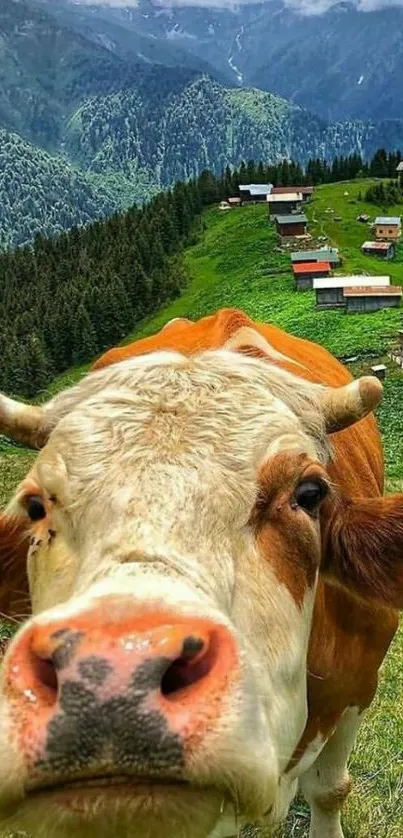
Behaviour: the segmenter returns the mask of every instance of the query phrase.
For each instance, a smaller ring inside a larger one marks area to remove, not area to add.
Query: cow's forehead
[[[310,455],[318,455],[315,446],[320,436],[321,420],[313,396],[309,400],[311,384],[293,379],[290,374],[270,366],[266,363],[230,352],[216,351],[189,358],[173,353],[158,353],[108,368],[92,377],[87,397],[83,394],[59,422],[51,437],[50,448],[57,448],[71,465],[76,460],[81,469],[85,464],[89,469],[95,456],[97,473],[101,460],[110,463],[117,457],[121,468],[162,462],[195,466],[211,458],[225,469],[248,467],[255,469],[272,444],[275,448],[299,445]],[[317,439],[313,440],[306,431],[307,425],[317,422]],[[301,400],[305,399],[305,410],[310,413],[308,422],[301,421]]]

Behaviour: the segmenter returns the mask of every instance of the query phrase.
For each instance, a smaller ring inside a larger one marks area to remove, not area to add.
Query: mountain
[[[65,134],[65,149],[71,159],[86,171],[99,173],[112,172],[135,179],[137,173],[148,173],[157,189],[168,186],[175,180],[196,176],[206,167],[218,172],[227,165],[237,165],[243,158],[274,162],[282,157],[291,158],[303,164],[311,157],[332,157],[357,152],[368,158],[375,152],[387,132],[390,148],[403,144],[403,121],[376,124],[351,122],[331,125],[285,100],[256,89],[236,89],[224,87],[209,77],[201,76],[189,82],[163,100],[151,102],[145,93],[134,88],[103,97],[95,97],[80,108],[68,123]]]
[[[105,95],[134,85],[147,90],[147,95],[162,97],[194,76],[197,70],[182,67],[178,60],[174,67],[165,67],[155,81],[154,64],[144,61],[138,62],[117,54],[95,38],[93,33],[63,25],[48,11],[55,10],[52,4],[47,5],[30,0],[0,0],[0,75],[2,83],[0,89],[0,124],[49,150],[59,150],[65,122],[82,101],[97,95]],[[155,66],[163,68],[163,62]]]
[[[247,3],[219,8],[207,4],[198,6],[139,0],[137,5],[103,8],[102,14],[105,25],[123,25],[137,37],[140,32],[161,45],[171,45],[209,63],[216,73],[230,75],[234,84],[259,87],[291,100],[330,121],[351,119],[368,120],[401,118],[401,80],[403,76],[403,7],[392,6],[370,11],[361,11],[356,2],[340,2],[323,14],[302,14],[282,0],[267,0],[261,3]],[[99,6],[79,6],[83,17],[99,19]],[[54,9],[67,4],[51,0]]]
[[[23,140],[19,136],[0,129],[0,250],[28,242],[38,233],[45,235],[52,235],[73,226],[85,224],[94,218],[101,218],[114,212],[118,203],[109,192],[75,169],[63,160],[54,157]]]
[[[319,114],[328,120],[362,119],[379,120],[402,118],[401,80],[403,76],[403,8],[392,7],[366,12],[359,11],[351,4],[341,4],[324,15],[303,17],[284,9],[277,15],[275,38],[271,41],[264,60],[248,79],[250,83],[274,91]]]
[[[244,84],[229,84],[225,79],[231,67],[239,67],[238,77],[265,72],[259,62],[288,38],[296,37],[296,21],[308,27],[323,25],[327,15],[304,19],[280,5],[280,0],[222,10],[180,6],[167,9],[145,0],[130,8],[82,5],[64,0],[0,0],[0,129],[0,152],[5,167],[0,176],[2,247],[28,241],[37,229],[51,233],[134,204],[178,180],[198,175],[204,167],[219,172],[223,167],[238,165],[242,159],[261,159],[269,163],[285,157],[305,164],[309,158],[359,153],[368,158],[380,147],[403,148],[403,116],[395,119],[329,121],[285,98]],[[334,10],[334,19],[354,13],[367,21],[367,16],[347,8]],[[278,17],[275,38],[266,37]],[[233,63],[235,45],[243,62]],[[312,71],[316,85],[325,75]],[[210,69],[214,62],[219,77],[214,78]]]

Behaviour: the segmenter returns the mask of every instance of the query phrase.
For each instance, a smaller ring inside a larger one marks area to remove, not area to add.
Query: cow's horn
[[[374,376],[365,376],[339,388],[326,388],[323,393],[321,403],[326,425],[327,433],[333,433],[348,427],[363,418],[377,406],[382,398],[383,388],[381,382]]]
[[[5,396],[0,394],[0,432],[12,439],[22,443],[31,448],[41,448],[46,442],[44,431],[44,414],[42,408],[25,404],[11,399]]]

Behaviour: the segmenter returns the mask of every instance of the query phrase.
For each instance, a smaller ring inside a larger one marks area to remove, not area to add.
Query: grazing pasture
[[[313,292],[295,293],[289,256],[279,251],[273,227],[268,224],[266,206],[248,206],[225,214],[213,208],[204,214],[198,243],[188,249],[183,258],[190,277],[189,286],[182,296],[157,315],[143,323],[130,339],[155,332],[169,319],[180,315],[195,319],[222,307],[240,307],[257,320],[271,321],[294,334],[308,338],[322,344],[340,358],[357,357],[351,368],[355,374],[368,372],[373,363],[385,362],[388,368],[384,401],[378,412],[385,447],[388,490],[403,490],[403,373],[385,357],[387,349],[395,343],[397,329],[401,327],[401,312],[397,310],[346,316],[343,311],[315,311]],[[395,640],[383,668],[379,692],[362,727],[351,763],[355,786],[344,811],[345,838],[403,838],[403,634],[402,630]],[[389,273],[393,283],[401,284],[403,277],[403,245],[399,245],[395,261],[384,264],[361,253],[360,246],[369,236],[369,228],[355,220],[359,214],[377,215],[379,209],[358,199],[358,192],[364,195],[370,181],[319,187],[308,210],[311,233],[327,235],[331,244],[340,248],[344,260],[341,271],[345,273]],[[27,471],[35,455],[21,448],[12,447],[0,441],[0,503],[4,506],[14,487]],[[280,838],[308,838],[308,812],[303,801],[297,801],[285,827],[279,831]],[[82,367],[58,378],[43,398],[76,381],[86,370]],[[390,208],[388,214],[403,214],[403,206]],[[333,215],[343,218],[342,222],[334,222]],[[324,211],[333,207],[334,214]]]

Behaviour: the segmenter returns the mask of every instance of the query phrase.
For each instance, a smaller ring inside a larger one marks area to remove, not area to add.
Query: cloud
[[[138,0],[69,0],[73,5],[108,6],[125,8],[134,7],[138,7]]]
[[[285,5],[305,15],[319,15],[328,11],[333,7],[339,4],[341,0],[283,0]],[[273,0],[154,0],[156,6],[162,7],[179,5],[221,7],[233,7],[242,4],[254,2],[273,2]],[[403,7],[403,0],[347,0],[359,10],[363,12],[368,12],[383,8],[397,6]],[[128,8],[138,6],[140,0],[69,0],[76,5],[94,5]]]
[[[285,0],[285,4],[304,14],[315,15],[322,14],[329,10],[334,6],[339,5],[340,0]],[[354,5],[359,11],[368,12],[387,7],[399,6],[403,6],[403,0],[350,0],[351,5]]]

